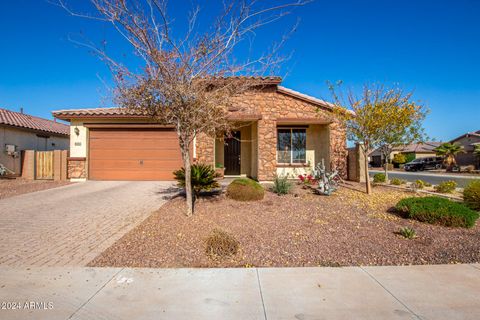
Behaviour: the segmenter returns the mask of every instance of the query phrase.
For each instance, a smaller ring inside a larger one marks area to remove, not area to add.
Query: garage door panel
[[[89,143],[89,178],[96,180],[173,180],[173,171],[182,167],[181,155],[176,132],[171,130],[157,129],[147,129],[143,130],[133,129],[91,129]]]
[[[178,137],[177,133],[172,129],[91,129],[90,134],[90,138],[115,139],[146,138],[157,138],[160,133],[163,138],[173,139],[177,139]]]
[[[108,171],[100,171],[98,172],[94,172],[95,178],[97,180],[123,180],[127,181],[131,180],[132,181],[136,180],[140,181],[157,180],[173,180],[174,178],[172,171],[140,171],[142,172],[134,171],[126,171],[122,172],[122,176]]]
[[[122,160],[129,159],[146,160],[157,159],[174,160],[178,160],[179,156],[178,147],[176,150],[172,150],[168,149],[167,150],[155,149],[146,149],[148,150],[141,149],[135,150],[135,154],[133,156],[131,150],[127,149],[117,149],[119,150],[110,149],[102,150],[98,149],[90,150],[90,157],[94,158],[97,160],[116,160],[114,159]]]
[[[90,139],[90,149],[122,149],[127,150],[156,149],[163,150],[167,149],[172,150],[179,150],[178,140],[152,139],[132,139],[124,140],[102,139]]]
[[[164,169],[170,169],[175,170],[181,167],[181,166],[177,160],[165,160],[143,160],[143,164],[138,160],[95,160],[95,169],[121,170],[128,169],[134,170],[153,169],[163,170]]]

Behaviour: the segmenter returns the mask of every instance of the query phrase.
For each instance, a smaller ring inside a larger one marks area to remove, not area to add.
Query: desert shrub
[[[472,180],[464,189],[463,195],[464,199],[464,202],[471,208],[475,210],[480,211],[480,180]]]
[[[228,257],[236,254],[239,247],[239,243],[233,236],[226,232],[220,229],[213,229],[209,236],[205,239],[206,247],[205,251],[208,256],[212,258],[219,258]]]
[[[412,239],[416,237],[416,231],[412,228],[406,227],[402,227],[398,232],[399,234],[408,239]]]
[[[406,158],[405,154],[399,153],[397,154],[395,154],[393,159],[393,163],[400,164],[405,164],[406,162]]]
[[[193,190],[197,197],[202,190],[209,191],[220,186],[216,180],[214,180],[220,176],[215,170],[212,166],[204,164],[195,164],[191,166],[191,182]],[[175,180],[177,181],[179,187],[185,188],[185,169],[182,167],[181,169],[173,172]]]
[[[272,192],[276,193],[278,195],[283,195],[288,194],[293,185],[289,180],[288,182],[288,177],[286,176],[276,176],[274,180],[274,184],[272,188]]]
[[[406,184],[406,181],[402,179],[397,178],[393,178],[390,182],[391,185],[401,185]]]
[[[457,186],[457,183],[454,181],[444,181],[442,182],[436,186],[435,187],[435,191],[439,193],[450,193],[454,192]]]
[[[413,184],[415,188],[420,189],[424,189],[426,187],[426,183],[422,180],[418,179],[419,180],[416,180]]]
[[[377,183],[382,183],[386,182],[386,175],[383,173],[376,173],[373,178],[374,182]]]
[[[264,197],[265,190],[259,183],[251,179],[247,178],[237,178],[231,182],[227,188],[227,197],[235,200],[242,201],[251,201],[262,200]]]
[[[454,202],[450,200],[438,197],[413,197],[403,199],[398,202],[395,208],[407,218],[416,220],[432,224],[437,224],[452,227],[473,227],[480,214],[472,210],[461,203]]]

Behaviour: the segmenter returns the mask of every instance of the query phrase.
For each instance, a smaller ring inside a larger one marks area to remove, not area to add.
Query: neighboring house
[[[40,151],[59,150],[68,150],[69,146],[69,126],[61,123],[29,115],[22,112],[16,112],[0,108],[0,164],[4,165],[9,170],[17,174],[21,174],[21,151],[26,150],[36,150]]]
[[[393,159],[396,154],[402,153],[406,155],[412,155],[412,159],[421,158],[432,156],[435,156],[436,152],[435,153],[434,149],[441,145],[441,142],[425,142],[423,143],[415,143],[400,147],[397,147],[393,149],[390,160],[394,160]],[[373,167],[381,167],[385,164],[385,160],[380,148],[378,148],[369,154],[370,162]]]
[[[480,161],[478,156],[474,154],[474,147],[476,144],[480,144],[480,129],[478,131],[467,133],[460,136],[450,141],[451,143],[455,143],[459,144],[464,147],[464,153],[460,153],[455,156],[456,161],[458,166],[466,166],[473,165],[476,169],[480,169]]]
[[[262,86],[243,95],[238,100],[238,108],[230,109],[230,119],[241,126],[229,137],[216,139],[201,134],[196,138],[192,152],[196,161],[225,168],[225,175],[238,176],[244,175],[263,181],[274,179],[276,174],[286,174],[295,175],[311,171],[317,163],[324,159],[328,169],[335,168],[346,175],[346,136],[344,127],[335,116],[331,104],[307,95],[280,86],[281,78],[275,77],[261,78]],[[172,171],[180,168],[182,164],[177,135],[172,127],[155,124],[147,118],[136,115],[121,108],[98,108],[94,109],[62,110],[53,112],[54,116],[71,122],[71,133],[69,175],[72,179],[81,180],[87,179],[102,180],[173,180]]]

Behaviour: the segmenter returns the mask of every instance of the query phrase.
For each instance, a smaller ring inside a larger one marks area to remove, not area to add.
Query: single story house
[[[0,108],[0,163],[4,166],[11,172],[17,174],[21,174],[21,151],[26,150],[46,151],[55,150],[68,150],[70,141],[69,137],[70,129],[68,125],[46,119],[24,114],[22,110],[18,112]]]
[[[226,176],[246,176],[262,181],[272,180],[277,175],[287,174],[293,176],[311,171],[317,163],[324,159],[328,169],[335,168],[346,176],[346,133],[342,122],[338,120],[330,103],[283,87],[279,77],[262,77],[261,86],[242,95],[238,100],[238,108],[229,109],[230,117],[239,127],[231,136],[217,138],[199,134],[195,139],[192,152],[195,161],[223,168]],[[54,117],[71,122],[71,130],[69,176],[74,180],[173,180],[172,171],[182,167],[177,135],[172,127],[159,125],[144,117],[135,115],[123,108],[96,108],[92,109],[60,110],[53,112]]]
[[[474,154],[474,149],[475,145],[480,144],[480,130],[477,131],[466,133],[450,141],[452,143],[456,143],[464,147],[464,153],[460,153],[455,156],[456,161],[458,166],[475,166],[475,169],[480,169],[480,157]]]
[[[395,155],[401,153],[407,155],[411,155],[411,158],[414,159],[435,156],[436,152],[433,150],[442,144],[441,142],[429,141],[431,142],[418,143],[414,143],[407,145],[394,148],[391,154],[390,162],[393,159]],[[370,162],[373,167],[381,167],[385,164],[385,160],[380,148],[377,148],[369,154]]]

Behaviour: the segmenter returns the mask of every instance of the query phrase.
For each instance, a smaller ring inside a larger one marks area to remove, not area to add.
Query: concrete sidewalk
[[[241,269],[130,269],[108,268],[33,268],[25,269],[0,267],[0,319],[243,319],[466,319],[480,319],[480,265],[469,265],[456,265],[384,267]],[[8,310],[14,305],[20,305],[22,310]]]

